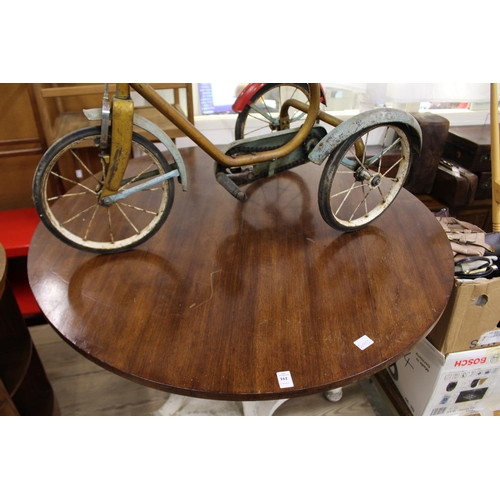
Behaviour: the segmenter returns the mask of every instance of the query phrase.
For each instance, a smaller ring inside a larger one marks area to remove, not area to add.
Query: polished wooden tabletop
[[[322,168],[311,163],[247,186],[248,200],[244,205],[229,195],[214,179],[212,159],[198,148],[181,149],[187,167],[189,183],[187,193],[176,187],[174,206],[163,228],[149,241],[127,253],[101,256],[76,250],[59,241],[39,224],[30,247],[28,264],[30,283],[38,303],[51,324],[68,343],[97,364],[131,380],[160,390],[197,397],[231,400],[265,400],[301,396],[340,387],[377,372],[405,354],[429,332],[446,306],[453,283],[453,259],[447,238],[431,212],[412,195],[403,189],[391,207],[369,227],[354,233],[342,233],[331,228],[321,219],[316,198]],[[292,386],[281,387],[278,374],[288,371]],[[354,343],[365,336],[374,342],[367,347]]]

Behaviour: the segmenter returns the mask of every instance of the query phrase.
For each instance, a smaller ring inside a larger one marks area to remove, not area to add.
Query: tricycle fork
[[[134,105],[130,95],[130,89],[128,84],[117,84],[116,92],[112,102],[112,118],[111,149],[109,159],[109,163],[105,171],[105,176],[103,188],[99,198],[99,202],[105,197],[118,193],[122,179],[130,158],[132,142],[133,125]]]

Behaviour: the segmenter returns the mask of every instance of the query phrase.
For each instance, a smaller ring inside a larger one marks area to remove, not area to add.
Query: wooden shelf
[[[62,137],[78,129],[98,124],[100,122],[89,122],[83,113],[82,109],[101,107],[104,84],[76,84],[72,85],[56,84],[32,84],[32,89],[48,146],[52,144]],[[172,104],[180,112],[192,123],[194,123],[194,112],[192,100],[192,83],[158,83],[151,85],[158,90],[172,90],[174,97]],[[185,135],[159,112],[147,104],[143,106],[136,106],[135,113],[148,119],[161,128],[170,138],[174,139]],[[111,84],[109,89],[110,99],[115,90],[115,85]],[[153,136],[145,132],[141,131],[149,140],[153,140]],[[185,98],[181,99],[180,90],[185,91]]]

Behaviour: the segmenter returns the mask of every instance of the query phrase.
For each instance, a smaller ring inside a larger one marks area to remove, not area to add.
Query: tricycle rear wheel
[[[381,215],[392,203],[403,186],[408,174],[412,157],[411,138],[403,125],[383,123],[364,128],[347,139],[330,154],[322,174],[318,194],[319,206],[322,217],[331,227],[346,232],[351,232],[365,227]],[[354,145],[360,139],[364,145],[364,153],[357,156]]]
[[[296,99],[309,105],[310,99],[309,87],[307,83],[268,83],[255,94],[250,104],[246,105],[242,112],[237,117],[235,128],[235,140],[271,133],[278,130],[282,130],[279,125],[279,114],[282,104],[288,99]],[[300,127],[304,122],[307,116],[306,114],[296,109],[292,109],[290,119],[290,128]],[[259,123],[255,129],[250,122]],[[261,112],[257,111],[257,107]]]

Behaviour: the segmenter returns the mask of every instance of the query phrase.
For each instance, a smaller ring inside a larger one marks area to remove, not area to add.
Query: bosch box
[[[448,354],[446,356],[425,339],[410,352],[387,369],[390,375],[413,415],[422,416],[473,415],[471,414],[491,415],[497,413],[500,408],[500,346]]]

